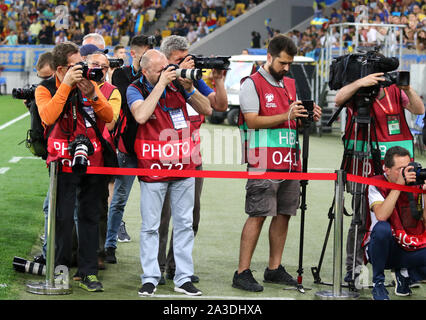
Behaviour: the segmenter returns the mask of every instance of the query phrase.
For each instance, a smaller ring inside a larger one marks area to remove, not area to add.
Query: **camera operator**
[[[53,161],[58,161],[60,167],[71,167],[74,160],[70,146],[77,144],[75,148],[79,150],[79,156],[83,156],[82,150],[90,150],[85,153],[89,166],[103,166],[103,158],[101,144],[94,129],[83,116],[84,111],[95,121],[101,133],[105,124],[113,120],[113,109],[94,82],[83,77],[82,66],[82,60],[78,46],[70,42],[65,42],[55,46],[52,53],[55,70],[55,77],[44,81],[38,86],[35,93],[36,101],[41,119],[48,133],[48,153],[47,162],[48,166]],[[64,265],[69,268],[71,264],[72,236],[74,209],[77,196],[79,204],[78,217],[79,226],[78,239],[79,243],[78,274],[83,275],[79,286],[89,291],[103,291],[103,287],[97,278],[97,264],[98,222],[102,204],[102,193],[98,191],[105,189],[106,181],[104,176],[96,175],[69,173],[59,171],[57,179],[55,259],[55,265]],[[82,98],[88,98],[88,105],[83,105]]]
[[[252,131],[246,131],[249,140],[244,143],[245,149],[243,155],[250,171],[302,171],[301,160],[296,158],[297,149],[296,145],[297,139],[296,134],[297,126],[296,121],[308,117],[307,111],[296,96],[295,80],[285,76],[289,71],[298,49],[290,38],[280,34],[270,40],[267,51],[267,61],[257,72],[242,80],[241,88],[239,97],[240,101],[241,111],[239,123],[240,127],[246,127]],[[252,257],[264,223],[268,216],[272,217],[269,229],[269,262],[264,274],[264,282],[285,284],[297,287],[297,281],[289,274],[281,264],[288,228],[290,217],[295,215],[299,206],[300,188],[300,180],[276,180],[248,179],[246,186],[246,202],[245,206],[248,217],[242,231],[241,237],[238,269],[234,274],[232,286],[239,289],[257,292],[263,291],[263,287],[255,280],[250,269]],[[255,132],[267,135],[267,145],[259,145],[255,136]],[[318,121],[321,116],[321,108],[314,103],[312,121]]]
[[[126,92],[129,85],[141,77],[140,62],[142,57],[145,52],[152,47],[148,36],[143,35],[139,35],[132,38],[130,45],[130,54],[132,58],[132,64],[115,69],[111,78],[111,83],[119,89],[121,96],[121,106],[120,115],[115,130],[114,142],[118,150],[117,155],[119,166],[122,168],[137,168],[137,160],[133,150],[134,140],[131,142],[127,135],[123,135],[120,131],[125,129],[125,124],[132,127],[135,133],[137,125],[131,114],[127,104]],[[118,241],[131,241],[130,236],[126,233],[125,224],[122,220],[124,209],[136,176],[124,175],[115,176],[114,188],[108,214],[108,223],[105,250],[106,253],[105,262],[113,264],[117,262],[115,251],[117,247],[117,234],[118,236]]]
[[[381,153],[381,165],[383,165],[383,158],[387,148],[396,145],[402,146],[409,150],[412,158],[414,153],[413,140],[405,115],[405,109],[416,115],[424,113],[424,106],[421,99],[411,86],[399,86],[393,84],[384,88],[380,87],[380,89],[370,108],[370,116],[375,125],[375,130],[371,130],[370,141],[375,141],[376,135]],[[350,128],[351,119],[356,115],[353,99],[358,91],[380,85],[380,82],[384,81],[383,73],[372,73],[349,84],[341,88],[337,93],[335,99],[336,105],[339,106],[346,104],[347,118],[345,133],[350,139],[354,139],[354,134]],[[347,255],[346,264],[347,273],[344,279],[347,282],[352,282],[354,256],[353,258],[355,235],[355,224],[353,219],[348,233],[346,251]],[[363,236],[365,232],[365,216],[360,216],[361,226],[358,228],[356,248],[357,256],[355,261],[357,266],[362,265],[362,251],[360,247]],[[360,130],[356,141],[365,141],[368,137]],[[374,175],[373,168],[371,160],[368,176]]]
[[[414,194],[392,189],[369,185],[367,195],[370,212],[369,227],[364,242],[367,256],[372,265],[374,286],[372,292],[373,300],[388,300],[389,296],[384,284],[385,278],[384,270],[394,268],[396,277],[395,294],[399,296],[407,296],[411,294],[410,283],[426,279],[426,233],[425,229],[426,213],[423,201],[422,194]],[[408,150],[398,146],[388,148],[384,160],[385,174],[373,177],[377,179],[403,185],[416,183],[416,173],[410,164],[411,156]],[[410,199],[416,204],[420,204],[420,208],[410,206],[409,194],[414,198]],[[419,211],[413,215],[412,209]],[[426,189],[424,184],[421,189]],[[413,279],[413,273],[417,278]]]
[[[159,261],[162,274],[167,271],[166,278],[173,279],[175,271],[175,266],[173,250],[173,235],[172,233],[168,253],[167,248],[169,224],[171,213],[168,194],[167,194],[163,209],[160,227],[160,238]],[[163,39],[159,50],[164,53],[168,60],[169,64],[179,65],[179,69],[194,69],[194,59],[189,54],[189,44],[187,39],[181,36],[173,35]],[[200,93],[208,98],[213,109],[220,112],[226,111],[228,104],[227,96],[224,84],[225,70],[212,69],[212,74],[216,91],[212,89],[201,79],[194,82],[194,86]],[[198,232],[200,217],[200,200],[204,178],[195,178],[195,200],[193,216],[193,224],[194,236]],[[189,107],[190,118],[195,130],[194,135],[199,137],[199,131],[201,126],[204,121],[204,116],[195,112]],[[201,154],[197,154],[199,161],[196,170],[202,170]],[[193,81],[189,79],[178,79],[183,83],[185,82],[191,84]],[[193,282],[198,282],[199,278],[194,274],[191,278]],[[202,143],[198,137],[197,144]],[[162,278],[161,285],[166,280]]]
[[[195,89],[192,83],[183,83],[183,92],[172,83],[177,77],[175,68],[169,65],[166,56],[157,50],[148,50],[141,59],[142,77],[134,82],[127,90],[127,100],[131,111],[138,124],[135,147],[139,168],[162,169],[192,170],[196,167],[191,157],[194,142],[191,134],[193,130],[186,107],[187,102],[198,112],[207,115],[211,113],[211,108],[208,99]],[[176,268],[174,279],[175,291],[191,295],[202,295],[201,291],[194,287],[190,278],[193,274],[192,252],[194,237],[192,226],[194,201],[194,178],[182,178],[151,176],[139,176],[141,191],[141,214],[142,222],[140,238],[140,259],[143,271],[142,278],[142,286],[139,290],[139,294],[149,296],[153,295],[161,278],[161,273],[158,261],[159,237],[158,230],[161,218],[161,213],[166,193],[170,192],[170,202],[173,219],[174,249]]]

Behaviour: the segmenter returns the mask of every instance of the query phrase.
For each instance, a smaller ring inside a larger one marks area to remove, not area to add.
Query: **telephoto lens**
[[[46,274],[46,266],[43,264],[41,264],[34,262],[29,261],[23,258],[17,257],[15,256],[13,260],[13,267],[16,271],[24,273],[29,273],[42,276]]]
[[[87,170],[87,166],[89,165],[88,157],[94,153],[94,148],[90,140],[85,136],[80,134],[69,144],[69,148],[70,152],[73,157],[72,164],[72,169],[73,173],[80,175],[85,174]]]
[[[176,69],[176,76],[179,77],[190,79],[194,81],[200,80],[202,77],[202,70],[198,69]]]

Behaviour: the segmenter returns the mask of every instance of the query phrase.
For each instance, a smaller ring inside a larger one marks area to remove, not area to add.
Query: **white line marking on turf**
[[[0,169],[0,174],[3,174],[7,172],[10,168],[8,167],[3,167],[1,168]]]
[[[141,297],[144,298],[160,298],[181,299],[186,299],[184,298],[190,299],[223,300],[295,300],[294,298],[280,297],[253,297],[231,296],[203,296],[205,295],[197,296],[177,295],[155,294],[153,296],[147,297]]]
[[[39,159],[38,157],[34,157],[30,156],[25,157],[13,156],[15,157],[11,157],[13,158],[9,160],[9,163],[16,163],[23,159],[30,159],[34,160],[33,159],[37,160]]]
[[[24,114],[4,124],[0,126],[0,130],[2,130],[13,124],[18,121],[28,116],[29,116],[29,112],[28,112]]]

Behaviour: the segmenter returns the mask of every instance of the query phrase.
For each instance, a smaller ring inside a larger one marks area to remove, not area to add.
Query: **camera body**
[[[30,100],[34,100],[35,98],[35,91],[38,85],[37,84],[33,84],[28,88],[15,88],[12,90],[12,94],[13,98],[17,99]]]
[[[313,111],[314,107],[314,103],[313,100],[302,100],[302,104],[307,111],[308,117],[306,118],[301,118],[303,122],[313,122],[314,120],[313,115],[314,117],[314,113]]]
[[[193,58],[196,70],[197,69],[210,69],[227,70],[229,69],[230,61],[229,62],[230,56],[225,56],[205,57],[201,56],[189,55]]]
[[[411,184],[412,185],[421,185],[425,183],[426,177],[426,169],[423,169],[420,163],[416,162],[410,162],[408,166],[413,166],[414,168],[409,172],[414,171],[416,174],[416,182]]]
[[[88,157],[94,153],[94,148],[89,138],[82,134],[80,134],[69,144],[68,149],[70,153],[73,157],[72,164],[72,169],[73,173],[81,175],[86,173],[88,164]]]
[[[119,68],[123,66],[124,62],[124,60],[120,58],[109,58],[108,61],[109,59],[109,64],[110,68]]]
[[[389,58],[385,57],[378,52],[376,49],[362,53],[348,54],[335,58],[330,66],[329,81],[329,86],[331,90],[337,90],[359,79],[369,75],[369,74],[383,72],[384,74],[385,81],[380,81],[378,86],[385,87],[393,84],[402,85],[409,85],[409,72],[405,71],[399,71],[391,72],[398,68],[399,64],[399,60],[395,57]]]
[[[85,78],[96,82],[100,82],[103,78],[104,76],[102,68],[89,68],[86,62],[80,62],[75,65],[80,65],[82,66],[83,76]]]

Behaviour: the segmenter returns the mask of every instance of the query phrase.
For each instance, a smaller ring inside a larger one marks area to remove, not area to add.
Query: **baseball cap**
[[[80,53],[82,57],[87,56],[96,52],[100,53],[107,54],[109,50],[107,49],[103,50],[98,48],[98,47],[93,44],[87,44],[80,47]]]

